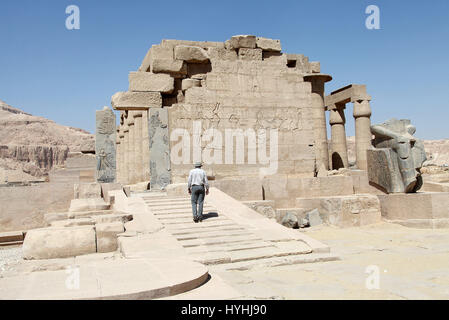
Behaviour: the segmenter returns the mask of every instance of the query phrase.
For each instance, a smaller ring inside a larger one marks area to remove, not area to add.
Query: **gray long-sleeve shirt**
[[[209,186],[207,177],[206,173],[203,169],[199,168],[195,168],[190,171],[189,176],[188,183],[188,187],[190,190],[193,185],[200,185],[198,186],[204,185],[207,191],[209,188]]]

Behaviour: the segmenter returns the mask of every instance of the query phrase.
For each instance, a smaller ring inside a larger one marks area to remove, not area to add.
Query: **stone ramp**
[[[190,198],[186,196],[170,196],[164,193],[150,193],[141,195],[150,212],[181,245],[193,260],[208,265],[225,264],[305,255],[315,253],[326,254],[330,260],[329,248],[325,245],[306,236],[282,226],[264,217],[217,189],[212,188],[210,195],[206,197],[203,213],[204,218],[203,222],[197,223],[193,222]]]

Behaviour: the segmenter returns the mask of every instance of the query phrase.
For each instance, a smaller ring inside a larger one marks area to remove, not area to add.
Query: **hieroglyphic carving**
[[[100,111],[96,111],[96,129],[95,146],[97,166],[96,169],[96,177],[97,181],[106,183],[115,181],[116,177],[116,134],[116,120],[114,112],[109,107],[105,107]]]

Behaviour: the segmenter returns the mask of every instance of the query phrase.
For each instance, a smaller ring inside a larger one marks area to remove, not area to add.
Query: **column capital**
[[[354,118],[363,117],[370,117],[372,113],[371,108],[369,102],[369,100],[358,100],[354,102],[353,113]]]
[[[330,125],[339,124],[345,124],[345,121],[344,108],[340,107],[341,108],[336,107],[338,108],[332,109],[330,111],[329,123]]]

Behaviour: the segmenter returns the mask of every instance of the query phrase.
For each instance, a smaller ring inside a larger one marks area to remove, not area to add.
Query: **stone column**
[[[332,165],[332,169],[338,169],[342,167],[347,168],[349,167],[348,163],[347,148],[345,128],[345,117],[344,112],[345,104],[340,104],[330,107],[330,118],[329,122],[331,126],[331,148],[332,152],[331,157]]]
[[[116,181],[119,182],[120,182],[121,178],[121,166],[120,168],[121,160],[121,150],[120,131],[120,127],[117,127],[116,132]]]
[[[143,178],[143,168],[142,145],[142,132],[143,134],[142,125],[142,111],[138,110],[133,113],[135,125],[134,124],[135,129],[134,138],[135,166],[135,175],[136,183],[144,181]]]
[[[135,155],[135,128],[134,115],[133,117],[134,112],[132,111],[128,111],[128,125],[129,129],[128,160],[128,183],[133,185],[136,181]]]
[[[312,99],[314,136],[315,142],[317,165],[318,170],[323,166],[327,171],[329,168],[329,158],[328,143],[326,125],[326,119],[324,99],[325,83],[332,80],[331,76],[323,74],[312,74],[304,77],[304,80],[310,82],[312,86]]]
[[[120,169],[119,183],[124,183],[124,171],[125,165],[124,167],[125,143],[124,138],[123,125],[120,125],[119,138],[120,142],[120,146],[119,161],[118,166]]]
[[[369,100],[358,100],[354,102],[353,115],[355,119],[355,134],[356,156],[356,162],[358,169],[367,170],[367,154],[366,150],[371,149],[371,142],[372,136],[370,127],[371,127],[370,117],[371,115],[371,110]]]
[[[149,111],[147,110],[142,110],[142,152],[143,174],[143,181],[148,182],[149,182],[150,178],[150,163],[149,138],[148,123]]]
[[[129,165],[129,128],[127,124],[127,120],[125,120],[125,123],[123,131],[124,133],[124,146],[123,150],[124,154],[123,169],[123,183],[125,184],[129,184],[129,169],[128,171]]]

